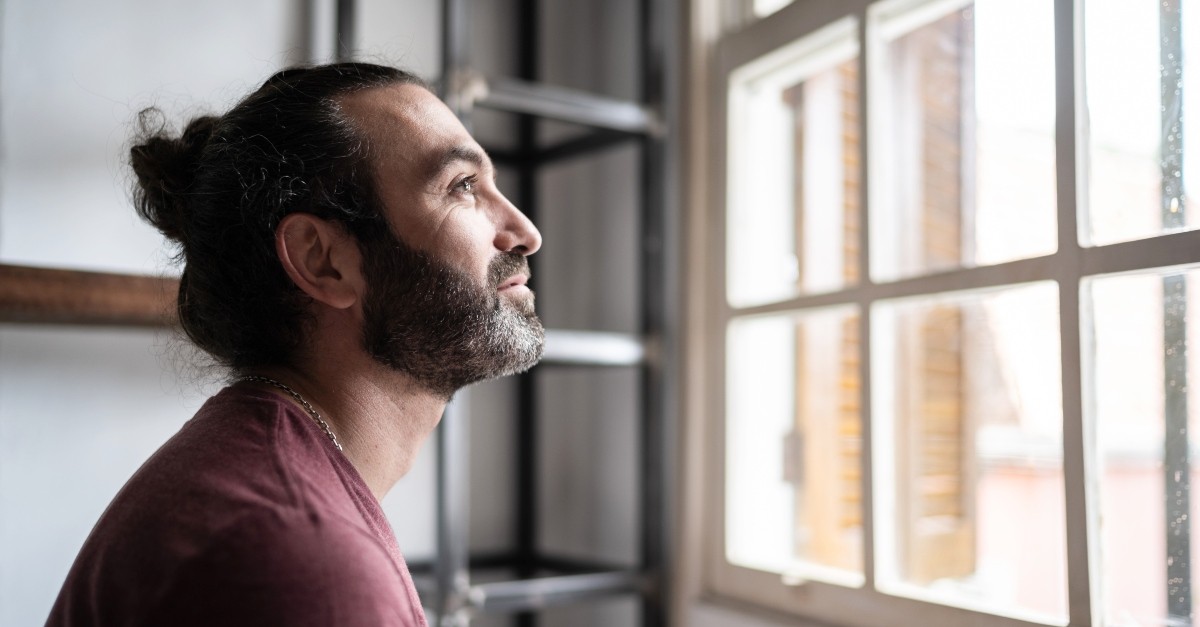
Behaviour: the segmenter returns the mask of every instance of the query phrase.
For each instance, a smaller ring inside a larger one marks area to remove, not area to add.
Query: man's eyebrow
[[[431,170],[431,178],[433,178],[452,165],[457,162],[464,161],[475,165],[480,168],[485,168],[490,165],[490,161],[484,153],[473,147],[466,145],[459,145],[446,150],[434,164]]]

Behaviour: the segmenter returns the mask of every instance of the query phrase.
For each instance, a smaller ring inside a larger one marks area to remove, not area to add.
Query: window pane
[[[1191,460],[1196,459],[1199,423],[1189,379],[1195,380],[1200,362],[1188,348],[1200,326],[1200,271],[1170,271],[1098,278],[1085,283],[1085,296],[1090,293],[1093,356],[1087,372],[1090,380],[1089,418],[1094,425],[1099,453],[1098,474],[1090,480],[1099,484],[1101,560],[1105,624],[1120,627],[1135,625],[1191,625],[1196,597],[1190,568],[1196,563],[1197,545],[1190,538],[1198,502],[1191,498],[1190,486],[1200,478]]]
[[[1054,253],[1057,245],[1054,138],[1055,95],[1054,82],[1053,3],[1042,0],[997,0],[921,2],[904,0],[878,4],[871,9],[873,36],[879,41],[880,59],[872,64],[874,93],[879,94],[872,105],[872,278],[888,280],[967,266],[985,265]]]
[[[861,520],[861,429],[859,405],[859,316],[854,308],[839,308],[802,314],[737,319],[728,327],[726,447],[726,554],[730,562],[741,566],[852,585],[861,584],[862,539]]]
[[[1188,2],[1136,2],[1110,0],[1085,3],[1086,99],[1090,124],[1088,139],[1089,191],[1087,201],[1090,242],[1097,245],[1148,237],[1165,232],[1196,228],[1200,221],[1197,204],[1200,199],[1200,60],[1200,7]]]
[[[736,307],[787,299],[801,292],[834,290],[858,280],[859,186],[858,75],[853,21],[845,20],[736,71],[731,78],[729,101],[728,300]]]
[[[1064,496],[1061,451],[1062,410],[1057,285],[1038,283],[1003,289],[877,304],[873,310],[872,335],[876,461],[877,580],[881,590],[1000,613],[1027,615],[1066,621]]]

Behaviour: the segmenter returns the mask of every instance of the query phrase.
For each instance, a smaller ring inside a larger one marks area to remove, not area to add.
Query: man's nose
[[[526,256],[534,254],[541,247],[542,239],[540,232],[528,217],[523,214],[519,209],[505,198],[501,196],[501,204],[500,211],[501,219],[498,225],[495,243],[495,247],[502,252],[517,252]]]

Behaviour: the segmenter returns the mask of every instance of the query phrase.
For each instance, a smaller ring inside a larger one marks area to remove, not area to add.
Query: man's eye
[[[472,175],[465,178],[460,181],[454,186],[454,190],[462,193],[471,195],[475,194],[478,182],[476,176]]]

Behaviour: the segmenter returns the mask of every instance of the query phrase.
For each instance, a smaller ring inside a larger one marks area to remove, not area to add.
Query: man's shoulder
[[[344,517],[294,509],[261,509],[246,513],[210,539],[202,551],[183,566],[176,577],[180,588],[201,590],[214,587],[230,594],[271,589],[277,591],[282,598],[306,594],[355,594],[378,587],[395,588],[401,584],[400,570],[380,543],[360,526],[347,523]]]
[[[218,395],[210,400],[170,438],[133,474],[113,500],[100,523],[100,528],[110,523],[120,527],[149,525],[160,519],[192,518],[208,527],[223,526],[222,514],[241,509],[241,505],[267,502],[281,504],[293,500],[286,469],[277,460],[273,418],[269,407]]]
[[[287,616],[290,620],[265,620],[257,624],[365,624],[339,618],[348,609],[339,602],[327,607],[315,603],[331,594],[352,600],[367,593],[369,604],[410,607],[412,603],[388,589],[404,590],[404,579],[387,546],[364,519],[352,492],[354,483],[345,481],[320,440],[314,440],[281,403],[222,393],[212,399],[132,477],[101,518],[81,552],[59,600],[67,609],[78,603],[100,603],[89,613],[164,612],[183,607],[181,617],[202,617],[193,623],[164,615],[145,624],[253,624],[206,619],[253,603],[269,616]],[[313,617],[332,612],[337,620],[305,622],[282,613],[291,608],[306,608]],[[410,621],[386,620],[375,624],[414,624]]]
[[[236,537],[237,530],[244,525],[259,526],[270,520],[300,520],[319,511],[328,513],[345,508],[350,499],[335,492],[342,489],[333,469],[320,463],[294,443],[288,429],[286,412],[276,405],[226,390],[209,400],[188,423],[141,466],[118,493],[95,526],[77,561],[137,565],[137,571],[167,578],[175,567],[208,549],[215,538]],[[321,491],[311,488],[314,482],[325,488],[326,498],[314,503]]]
[[[266,624],[309,625],[419,625],[420,611],[406,592],[409,584],[382,547],[358,529],[335,518],[325,518],[295,509],[265,509],[248,510],[206,541],[193,556],[180,560],[163,578],[154,597],[141,599],[142,608],[128,607],[119,614],[144,616],[142,624],[201,625],[262,625]]]

